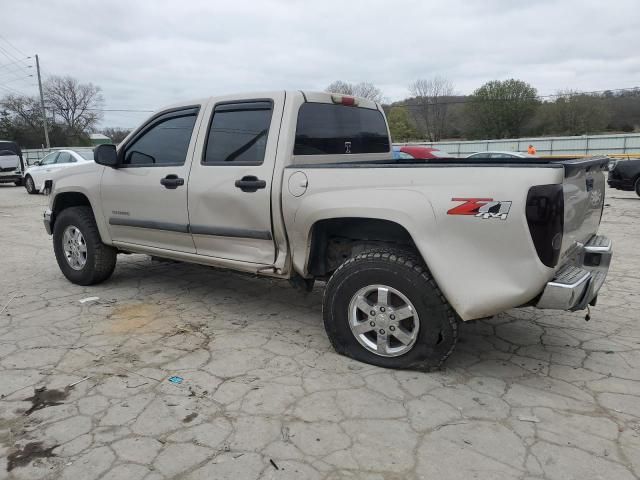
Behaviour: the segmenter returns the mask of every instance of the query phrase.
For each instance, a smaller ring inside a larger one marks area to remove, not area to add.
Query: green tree
[[[391,136],[393,141],[398,142],[405,142],[419,138],[419,134],[418,132],[412,123],[406,107],[397,107],[391,107],[391,108],[387,115],[387,119],[389,126]]]
[[[534,114],[539,103],[537,99],[537,90],[526,82],[514,79],[510,79],[503,81],[494,80],[486,83],[474,91],[466,108],[468,119],[468,126],[471,136],[486,138],[506,138],[519,136],[524,125]]]
[[[559,92],[557,99],[549,106],[549,122],[551,130],[556,134],[569,135],[578,135],[602,131],[607,127],[610,116],[605,100],[606,96],[601,96],[586,94],[582,94],[570,91]]]

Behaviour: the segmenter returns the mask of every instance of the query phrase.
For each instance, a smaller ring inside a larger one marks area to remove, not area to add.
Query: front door
[[[118,168],[105,168],[102,179],[101,194],[104,217],[108,222],[111,235],[114,242],[152,247],[175,251],[195,253],[195,247],[188,226],[187,195],[187,181],[196,139],[199,107],[192,107],[167,112],[156,116],[118,151],[120,163]]]
[[[246,262],[269,265],[274,262],[276,252],[272,235],[271,208],[271,188],[278,137],[284,101],[284,92],[267,98],[248,98],[229,101],[218,101],[209,105],[207,109],[208,126],[206,135],[200,140],[202,157],[194,159],[189,184],[189,206],[191,230],[198,254]]]

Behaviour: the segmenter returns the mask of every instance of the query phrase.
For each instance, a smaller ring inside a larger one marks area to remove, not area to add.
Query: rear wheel
[[[25,186],[24,184],[26,191],[30,194],[36,194],[39,192],[38,191],[35,186],[35,183],[33,179],[29,174],[25,178]]]
[[[65,277],[73,283],[81,285],[90,285],[99,283],[109,278],[115,269],[117,253],[116,249],[102,243],[91,208],[86,206],[78,206],[65,209],[59,214],[54,225],[53,235],[54,249],[58,265]]]
[[[454,349],[457,339],[457,317],[441,293],[422,261],[414,255],[395,250],[373,249],[346,260],[336,271],[327,284],[323,304],[324,321],[326,330],[332,344],[339,353],[364,362],[387,368],[433,369],[441,366]]]

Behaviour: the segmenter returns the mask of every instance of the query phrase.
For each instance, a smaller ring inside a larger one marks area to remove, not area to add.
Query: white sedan
[[[63,149],[61,150],[56,150],[46,155],[42,160],[35,163],[27,168],[24,174],[24,186],[29,194],[36,194],[41,191],[46,194],[47,187],[46,182],[53,179],[55,173],[65,168],[81,163],[93,162],[93,151],[89,149],[77,150]]]

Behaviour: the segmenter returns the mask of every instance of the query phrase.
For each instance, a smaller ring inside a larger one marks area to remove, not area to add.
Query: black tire
[[[40,192],[35,188],[35,184],[33,179],[30,175],[26,175],[24,184],[26,191],[30,194],[37,194]]]
[[[102,243],[92,210],[87,206],[74,206],[64,210],[56,217],[53,233],[54,250],[58,265],[65,277],[73,283],[80,285],[91,285],[103,282],[111,276],[115,268],[117,253],[117,249]],[[82,233],[86,246],[86,262],[82,268],[77,270],[71,267],[66,257],[63,244],[63,235],[68,226],[74,226]]]
[[[323,313],[326,332],[333,346],[338,353],[363,362],[386,368],[430,370],[439,368],[454,350],[457,341],[458,329],[458,317],[444,297],[424,264],[416,255],[401,250],[371,249],[346,260],[334,273],[327,284],[323,301]],[[349,304],[356,292],[369,285],[386,285],[402,293],[412,303],[419,318],[419,327],[416,340],[410,350],[398,356],[381,356],[367,349],[359,342],[349,326]]]

